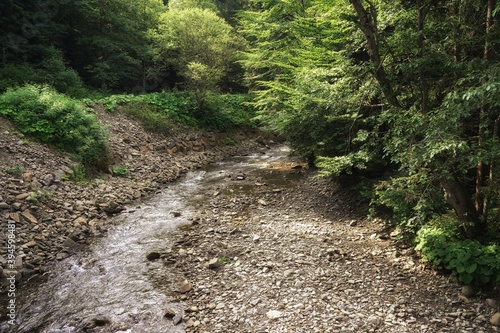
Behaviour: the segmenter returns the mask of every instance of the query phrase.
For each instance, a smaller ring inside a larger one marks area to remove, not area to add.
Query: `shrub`
[[[26,85],[20,88],[10,89],[0,97],[0,114],[12,120],[20,132],[33,137],[44,143],[50,144],[67,152],[77,156],[88,171],[92,169],[105,169],[107,162],[107,139],[105,130],[100,126],[93,115],[86,112],[82,105],[62,94],[58,93],[50,86]]]
[[[211,130],[220,130],[224,131],[234,129],[249,127],[255,127],[257,123],[256,124],[255,118],[256,114],[254,108],[249,103],[249,99],[248,95],[240,94],[225,94],[221,95],[217,94],[212,94],[206,99],[205,108],[200,123],[203,128]]]
[[[437,267],[442,267],[451,272],[453,277],[465,284],[488,284],[486,283],[500,284],[500,247],[496,244],[489,244],[485,245],[476,240],[462,240],[457,237],[458,231],[458,223],[451,217],[441,217],[440,225],[427,225],[418,232],[416,250],[421,252],[424,260]]]

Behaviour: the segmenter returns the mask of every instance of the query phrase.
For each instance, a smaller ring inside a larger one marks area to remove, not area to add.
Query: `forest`
[[[500,284],[500,29],[498,22],[500,7],[496,0],[176,0],[41,0],[35,1],[3,0],[0,4],[0,115],[12,121],[19,131],[78,156],[85,168],[98,171],[106,161],[105,131],[99,127],[91,113],[92,103],[103,103],[108,110],[120,108],[140,118],[155,131],[170,131],[178,124],[213,130],[227,130],[247,126],[265,127],[284,136],[295,154],[305,159],[325,177],[336,177],[350,183],[369,204],[371,217],[382,216],[398,231],[397,240],[415,248],[430,265],[447,270],[461,283]]]

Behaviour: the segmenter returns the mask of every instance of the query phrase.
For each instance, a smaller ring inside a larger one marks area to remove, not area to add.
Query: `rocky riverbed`
[[[84,184],[74,181],[76,164],[69,157],[19,135],[8,121],[0,118],[0,217],[2,224],[0,235],[0,275],[4,281],[6,276],[16,275],[17,281],[46,271],[46,266],[55,260],[62,260],[78,250],[94,236],[105,235],[107,218],[124,210],[139,199],[152,195],[172,181],[188,171],[246,150],[251,150],[267,142],[253,133],[232,134],[231,139],[237,145],[225,145],[228,134],[221,134],[183,130],[166,135],[147,132],[138,122],[116,113],[111,115],[97,107],[96,112],[99,119],[109,130],[112,165],[107,173]],[[7,224],[15,225],[15,268],[7,267]],[[112,169],[122,171],[115,174]]]
[[[176,245],[161,257],[166,265],[182,271],[186,280],[178,287],[183,289],[177,299],[187,305],[183,314],[166,308],[166,316],[182,316],[188,332],[459,332],[498,332],[498,299],[474,296],[470,289],[451,282],[425,267],[411,251],[397,248],[381,221],[366,220],[366,209],[344,188],[328,180],[314,178],[314,173],[303,171],[294,163],[280,163],[269,168],[268,172],[279,178],[285,175],[296,175],[301,178],[296,182],[269,182],[268,177],[245,175],[232,175],[225,184],[219,184],[206,194],[212,199],[190,227],[178,230],[175,236]]]
[[[179,273],[179,285],[169,295],[169,304],[178,302],[178,306],[164,307],[164,319],[189,332],[479,332],[498,332],[500,323],[499,302],[496,293],[477,295],[426,268],[411,251],[398,248],[386,232],[383,221],[366,219],[366,208],[345,188],[329,180],[314,178],[315,174],[297,161],[279,160],[256,173],[239,172],[224,175],[203,193],[205,199],[197,203],[198,212],[189,224],[175,230],[169,237],[169,243],[174,244],[168,251],[143,253],[143,260]],[[6,267],[6,233],[2,230],[0,242],[0,272],[3,277],[13,274],[26,278],[43,274],[50,263],[72,255],[96,237],[106,236],[108,218],[123,211],[130,213],[142,198],[151,196],[188,171],[235,154],[249,151],[267,153],[266,139],[253,140],[255,133],[233,135],[236,146],[224,145],[225,135],[184,131],[166,136],[146,132],[138,123],[119,115],[109,115],[97,109],[98,118],[109,127],[113,167],[128,171],[124,175],[110,172],[84,186],[70,180],[74,166],[68,157],[17,135],[7,122],[0,123],[0,215],[4,229],[9,221],[16,226],[16,256],[14,272]],[[89,327],[86,332],[130,332],[125,328],[105,320]]]

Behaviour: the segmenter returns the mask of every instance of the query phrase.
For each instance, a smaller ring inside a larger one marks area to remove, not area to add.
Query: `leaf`
[[[471,265],[466,268],[466,272],[470,274],[474,273],[475,272],[477,268],[477,264],[476,263],[472,263]]]

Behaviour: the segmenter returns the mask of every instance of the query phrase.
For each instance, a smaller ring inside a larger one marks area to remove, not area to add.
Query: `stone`
[[[46,174],[46,175],[42,177],[40,181],[43,185],[48,186],[49,186],[53,183],[54,179],[54,176],[51,174]]]
[[[179,217],[183,214],[181,212],[177,211],[172,211],[171,214],[175,217]]]
[[[31,248],[36,246],[37,244],[37,242],[33,240],[31,241],[26,243],[21,246],[24,248]]]
[[[22,207],[22,204],[18,202],[14,202],[16,203],[13,203],[11,207],[15,210],[18,211],[20,211]]]
[[[172,319],[173,325],[177,325],[181,323],[183,319],[183,318],[180,314],[176,314]]]
[[[282,312],[275,310],[271,310],[266,313],[266,315],[267,317],[272,320],[275,320],[282,317],[283,316]]]
[[[491,325],[496,326],[500,326],[500,312],[495,313],[491,318],[490,321]]]
[[[72,238],[68,237],[64,240],[63,246],[66,248],[71,252],[75,252],[80,250],[81,249],[81,245],[80,245],[73,240]]]
[[[23,200],[31,196],[30,195],[29,193],[23,193],[18,195],[14,198],[17,200]]]
[[[156,251],[151,251],[146,254],[146,258],[150,261],[156,260],[156,259],[160,258],[160,253]]]
[[[0,209],[10,209],[11,207],[10,205],[5,202],[0,202]]]
[[[216,269],[220,267],[222,263],[221,262],[218,258],[213,258],[207,263],[207,267],[210,269]]]
[[[183,280],[179,285],[179,291],[182,293],[186,293],[192,290],[193,288],[192,284],[187,280]]]
[[[476,289],[474,286],[470,285],[466,285],[462,287],[461,291],[462,295],[468,298],[472,297],[476,295]]]
[[[27,219],[30,223],[38,223],[38,221],[36,217],[31,214],[29,210],[26,210],[22,212],[21,215]]]
[[[486,298],[486,303],[491,307],[495,309],[500,309],[500,302],[498,300],[489,298],[487,300]]]
[[[76,223],[81,224],[87,224],[87,219],[84,217],[81,216],[76,219],[74,221],[75,225]]]
[[[20,214],[17,212],[13,212],[15,213],[10,213],[9,216],[11,219],[18,223],[20,222]]]
[[[164,312],[163,316],[170,319],[175,317],[176,315],[176,311],[174,309],[170,308],[166,308],[164,311]]]

